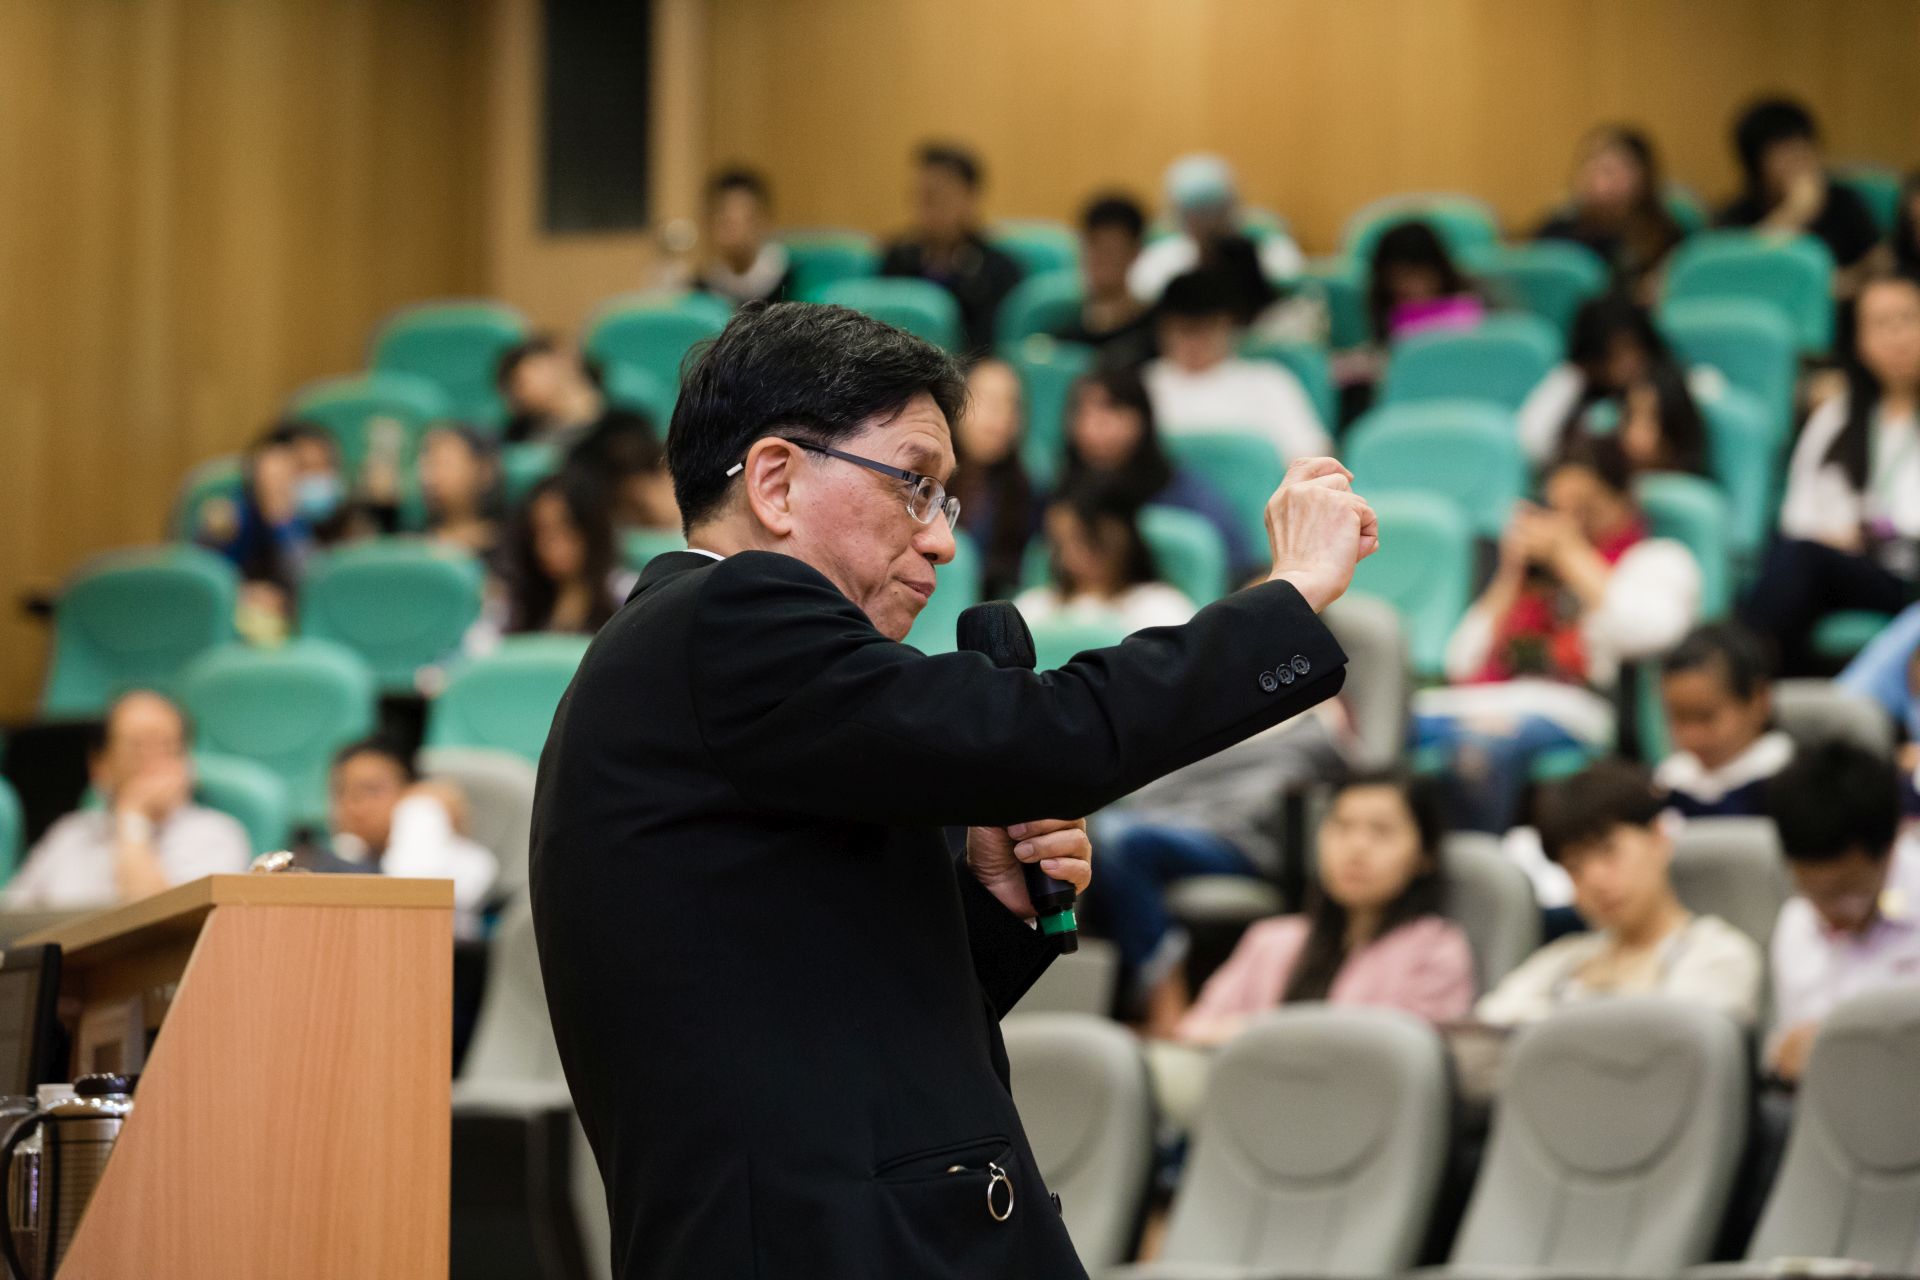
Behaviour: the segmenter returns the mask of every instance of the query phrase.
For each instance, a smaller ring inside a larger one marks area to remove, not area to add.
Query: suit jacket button
[[[1283,665],[1277,669],[1276,673],[1283,685],[1290,685],[1294,683],[1297,678],[1291,668]]]
[[[1276,692],[1281,685],[1279,680],[1274,672],[1264,671],[1259,675],[1259,685],[1262,691],[1270,694]]]
[[[1305,676],[1311,672],[1311,664],[1304,656],[1296,655],[1291,659],[1291,670],[1301,676]]]

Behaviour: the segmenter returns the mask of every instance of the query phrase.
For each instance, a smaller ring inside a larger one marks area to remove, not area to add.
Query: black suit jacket
[[[720,562],[689,552],[654,559],[625,608],[599,632],[558,710],[541,763],[533,829],[532,901],[546,988],[568,1081],[608,1188],[617,1276],[798,1280],[909,1280],[920,1277],[1064,1279],[1084,1275],[1035,1165],[1010,1097],[998,1022],[1046,966],[1048,947],[957,864],[941,829],[1085,814],[1153,779],[1335,694],[1345,656],[1290,585],[1264,584],[1205,608],[1188,626],[1151,630],[1046,674],[996,668],[978,654],[928,655],[886,639],[823,575],[792,557],[751,551]],[[987,1214],[989,1163],[1008,1171],[1017,1203],[1005,1223]]]

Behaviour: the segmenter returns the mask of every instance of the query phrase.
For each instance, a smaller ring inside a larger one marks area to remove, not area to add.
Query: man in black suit
[[[1335,694],[1345,657],[1316,617],[1375,541],[1371,513],[1332,460],[1298,464],[1269,505],[1274,579],[1205,608],[1187,626],[1153,630],[1044,674],[995,667],[980,654],[927,655],[900,643],[954,552],[951,429],[965,386],[950,358],[922,341],[843,308],[749,304],[684,377],[668,454],[691,548],[651,562],[625,608],[600,631],[559,709],[542,759],[533,830],[532,901],[553,1025],[577,1107],[607,1184],[618,1276],[776,1280],[914,1280],[919,1277],[1067,1279],[1084,1276],[1012,1106],[999,1023],[1051,957],[1021,880],[1022,860],[1083,888],[1091,877],[1084,823],[1047,817],[1082,814]],[[966,828],[963,854],[948,846],[945,828]]]

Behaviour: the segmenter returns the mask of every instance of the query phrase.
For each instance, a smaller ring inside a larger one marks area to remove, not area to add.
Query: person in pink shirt
[[[1339,789],[1319,832],[1315,885],[1304,912],[1262,920],[1248,930],[1225,965],[1208,980],[1196,1001],[1171,1029],[1170,1039],[1189,1046],[1214,1046],[1232,1038],[1255,1016],[1280,1004],[1311,1001],[1397,1007],[1436,1023],[1464,1017],[1474,998],[1473,959],[1465,933],[1442,915],[1440,802],[1433,782],[1393,771],[1354,776]]]

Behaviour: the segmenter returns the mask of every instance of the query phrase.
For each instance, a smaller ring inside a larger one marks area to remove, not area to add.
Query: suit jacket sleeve
[[[1332,697],[1343,683],[1345,654],[1290,584],[1268,582],[1209,605],[1185,625],[1144,630],[1117,646],[1083,653],[1057,671],[998,669],[978,653],[928,654],[885,638],[824,576],[795,558],[753,551],[731,557],[705,573],[688,638],[698,720],[708,749],[748,808],[899,825],[996,825],[1089,813],[1150,781]]]

